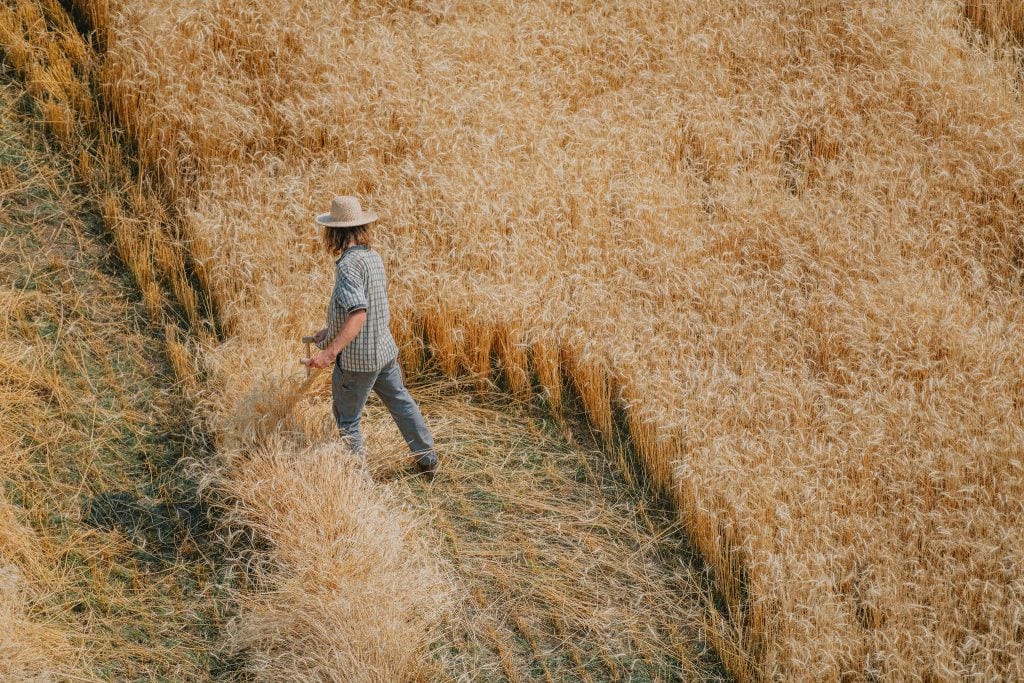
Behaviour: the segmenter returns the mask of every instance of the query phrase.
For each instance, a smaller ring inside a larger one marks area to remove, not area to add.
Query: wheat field
[[[385,557],[384,570],[446,584],[444,564],[408,536],[417,523],[380,487],[364,490],[334,450],[323,472],[325,443],[281,429],[278,419],[285,377],[296,376],[297,337],[318,326],[332,274],[310,219],[337,192],[358,194],[383,217],[375,236],[389,271],[395,331],[409,368],[430,355],[448,374],[491,374],[516,397],[538,392],[554,412],[575,395],[610,448],[627,437],[654,485],[674,499],[683,527],[714,573],[724,612],[711,636],[727,669],[740,680],[1014,679],[1023,677],[1024,556],[1022,269],[1024,265],[1024,126],[1019,93],[1021,11],[1011,2],[681,2],[271,2],[130,0],[74,3],[105,52],[97,79],[183,245],[224,340],[205,335],[194,347],[206,374],[205,414],[230,476],[218,484],[242,502],[241,517],[288,551],[278,577],[324,575],[289,537],[327,491],[358,491],[337,504],[336,519],[367,521],[357,553]],[[444,605],[397,599],[383,615],[370,595],[358,629],[393,624],[386,642],[370,642],[353,656],[370,671],[403,677],[430,643],[391,650],[407,624],[436,624]],[[284,598],[262,612],[268,625],[297,617]],[[250,640],[274,654],[280,646],[257,622]],[[314,468],[294,482],[293,460]],[[283,486],[294,506],[272,507]]]
[[[371,410],[366,429],[382,441],[372,452],[378,487],[368,487],[333,441],[322,386],[283,423],[278,422],[295,388],[272,381],[258,384],[238,405],[220,408],[241,418],[219,434],[221,459],[197,451],[189,467],[207,480],[203,502],[218,511],[220,533],[179,541],[163,519],[181,503],[146,505],[151,493],[118,492],[86,500],[81,516],[182,558],[231,555],[229,563],[191,585],[176,585],[197,567],[188,559],[153,575],[144,565],[132,582],[175,587],[163,603],[139,588],[112,601],[102,581],[93,580],[93,600],[112,613],[85,612],[84,624],[70,614],[55,635],[82,644],[73,670],[41,665],[37,677],[105,678],[201,676],[256,678],[264,680],[477,680],[481,677],[595,680],[640,676],[648,680],[721,679],[721,664],[704,641],[711,594],[704,568],[658,495],[589,446],[576,445],[576,429],[558,417],[562,440],[540,427],[536,411],[505,402],[493,407],[433,395],[447,386],[427,370],[414,391],[429,397],[427,409],[458,474],[436,493],[401,476],[404,447],[380,410]],[[193,352],[212,341],[204,293],[194,289],[188,255],[145,174],[132,174],[129,145],[118,146],[116,129],[91,91],[96,59],[59,3],[26,1],[0,11],[0,39],[28,92],[23,94],[51,134],[53,162],[43,170],[88,193],[67,209],[72,223],[83,205],[102,212],[102,223],[138,288],[151,331],[163,328],[164,354],[178,377],[161,392],[201,402],[203,379]],[[421,565],[415,537],[425,534],[447,560],[446,579],[459,585],[454,593],[430,594],[440,576]],[[85,536],[95,548],[54,541],[52,552],[124,561],[99,535]],[[89,439],[62,443],[66,471],[97,464]],[[43,504],[71,511],[83,503],[81,492],[57,486]],[[142,643],[111,648],[96,627],[144,635]],[[13,638],[38,638],[32,622],[11,616],[6,625]],[[425,605],[449,602],[443,623],[416,622]],[[81,345],[104,349],[121,329],[111,325],[99,339],[88,327]],[[180,627],[202,626],[202,638],[156,639]],[[150,474],[174,482],[181,468],[151,463]],[[55,531],[36,508],[33,527],[46,534]],[[31,188],[19,184],[9,197],[17,204]],[[95,410],[95,405],[76,397],[69,409]],[[216,405],[196,411],[201,422],[218,413]],[[52,258],[44,237],[33,258]],[[491,383],[481,375],[470,386],[486,389]],[[104,411],[104,420],[117,422],[117,411]],[[153,346],[144,334],[131,343]],[[79,265],[80,278],[95,275]]]

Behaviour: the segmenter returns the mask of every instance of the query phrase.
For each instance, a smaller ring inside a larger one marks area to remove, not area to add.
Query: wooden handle
[[[306,356],[311,358],[311,353],[310,344],[313,344],[315,340],[313,336],[303,336],[302,341],[306,346]],[[310,367],[307,365],[306,370],[307,383],[311,375]]]

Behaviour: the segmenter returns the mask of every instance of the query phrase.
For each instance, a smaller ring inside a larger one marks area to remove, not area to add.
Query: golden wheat
[[[965,37],[965,19],[1014,31],[1014,4],[868,0],[850,5],[779,0],[669,3],[458,2],[362,3],[131,0],[115,11],[84,2],[110,51],[101,80],[120,120],[138,142],[140,161],[166,186],[229,340],[210,357],[218,406],[254,394],[254,379],[295,362],[294,339],[318,323],[332,273],[317,249],[309,218],[335,192],[362,194],[384,218],[378,238],[392,275],[393,310],[406,361],[414,361],[421,336],[448,372],[479,371],[493,354],[510,389],[522,393],[533,373],[556,405],[564,377],[579,393],[595,428],[611,443],[621,414],[656,484],[674,495],[695,543],[716,571],[729,616],[720,629],[723,659],[744,678],[1022,678],[1022,424],[1024,345],[1021,295],[1024,118],[1013,88],[1015,64],[985,52]],[[261,427],[216,410],[219,434],[259,435]]]
[[[964,0],[964,12],[971,22],[981,29],[998,43],[1014,43],[1019,47],[1024,47],[1024,5],[1014,0]]]

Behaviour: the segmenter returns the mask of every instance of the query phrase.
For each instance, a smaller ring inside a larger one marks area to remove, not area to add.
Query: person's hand
[[[325,328],[320,330],[313,335],[313,340],[315,344],[320,344],[326,337],[328,330]]]
[[[310,368],[321,369],[325,368],[331,364],[334,360],[332,354],[325,350],[326,351],[321,351],[309,358],[301,359],[300,362]]]

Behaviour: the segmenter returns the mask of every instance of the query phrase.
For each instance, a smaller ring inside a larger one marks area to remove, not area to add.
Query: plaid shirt
[[[365,246],[355,246],[346,250],[336,261],[336,280],[332,296],[327,308],[327,336],[318,346],[322,351],[338,333],[348,315],[359,310],[367,310],[366,321],[359,333],[337,356],[336,361],[340,369],[359,372],[374,372],[379,370],[397,357],[398,349],[389,328],[390,315],[383,264],[379,255]]]

